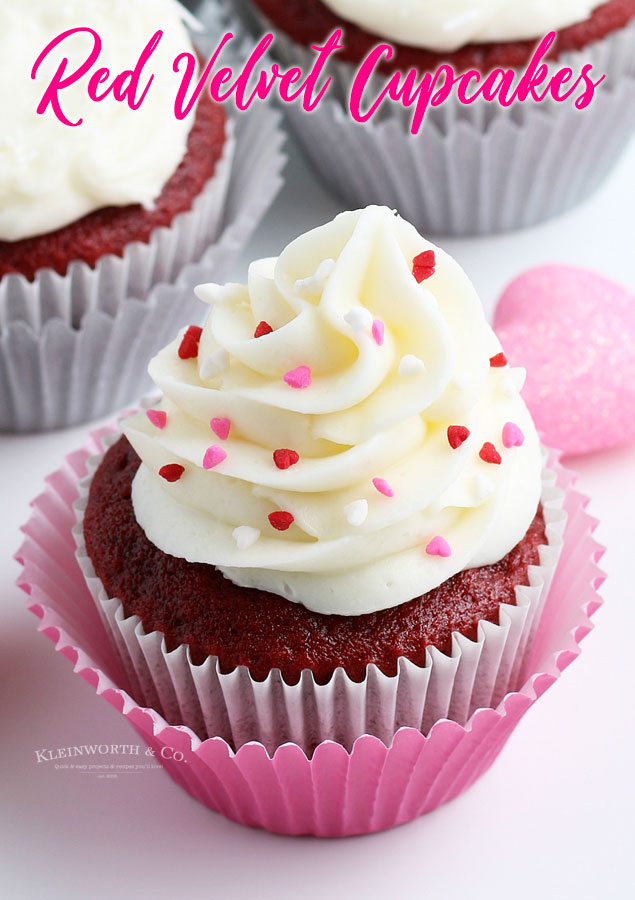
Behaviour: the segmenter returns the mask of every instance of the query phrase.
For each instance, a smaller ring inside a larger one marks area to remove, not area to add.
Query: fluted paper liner
[[[516,103],[506,109],[497,102],[462,104],[454,94],[436,108],[428,108],[418,135],[409,134],[412,110],[387,101],[367,124],[355,123],[348,111],[348,93],[356,68],[335,58],[329,62],[329,74],[333,80],[326,95],[313,112],[306,113],[298,103],[284,104],[288,121],[301,146],[324,181],[351,207],[380,204],[394,208],[421,231],[457,235],[484,234],[531,226],[566,211],[592,194],[609,174],[635,130],[635,21],[581,50],[564,54],[549,63],[550,75],[565,65],[578,74],[584,64],[593,64],[593,71],[607,76],[588,108],[578,111],[571,100]],[[311,69],[316,55],[278,30],[253,5],[242,0],[235,9],[250,30],[273,31],[276,39],[270,51],[287,65],[298,65],[305,73]],[[375,74],[369,82],[368,96],[377,97],[387,76]]]
[[[152,746],[171,776],[199,802],[237,821],[282,833],[336,836],[373,832],[401,824],[432,810],[461,792],[489,767],[521,717],[579,653],[579,641],[593,628],[589,618],[601,603],[596,590],[604,578],[596,563],[604,551],[591,535],[597,523],[584,511],[588,500],[572,488],[573,476],[559,464],[556,453],[548,459],[558,489],[563,492],[566,521],[562,550],[540,621],[524,655],[516,689],[492,700],[497,705],[474,710],[465,724],[442,717],[423,725],[427,733],[412,727],[400,727],[387,742],[369,734],[358,736],[349,749],[342,743],[324,739],[309,756],[297,743],[287,742],[271,753],[263,743],[250,741],[236,750],[219,736],[201,740],[190,726],[169,723],[151,702],[144,706],[132,698],[142,687],[134,681],[134,668],[124,671],[75,556],[73,505],[80,495],[79,482],[87,475],[89,458],[102,452],[116,430],[109,428],[95,432],[86,446],[67,457],[62,467],[48,479],[45,491],[35,500],[18,558],[24,567],[18,583],[29,594],[29,606],[41,620],[40,628],[87,681],[130,721],[140,736]],[[166,672],[159,684],[142,685],[166,706],[167,715],[181,707],[188,716],[199,704],[194,686]],[[183,649],[168,655],[154,645],[147,652],[181,672]],[[360,727],[362,710],[350,708],[350,734]],[[387,713],[373,701],[377,720]],[[262,716],[271,715],[263,703]],[[490,628],[507,630],[507,624]],[[132,646],[140,646],[136,634]]]
[[[0,431],[27,431],[69,426],[102,416],[118,408],[151,386],[146,371],[148,360],[171,339],[185,320],[199,321],[201,313],[192,291],[197,283],[222,279],[238,251],[245,244],[280,188],[284,158],[280,150],[283,139],[278,114],[262,105],[230,122],[230,132],[214,175],[189,211],[178,216],[169,227],[155,230],[148,244],[131,243],[122,257],[107,255],[92,269],[83,262],[72,263],[64,278],[51,270],[41,270],[33,283],[18,275],[5,276],[0,282]]]

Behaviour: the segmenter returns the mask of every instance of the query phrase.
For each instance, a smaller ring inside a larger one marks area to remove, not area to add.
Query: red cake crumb
[[[448,654],[451,649],[451,633],[456,630],[475,640],[478,623],[482,618],[497,624],[501,602],[515,605],[514,585],[527,583],[527,566],[538,563],[538,547],[546,542],[544,519],[540,508],[522,541],[495,565],[460,572],[436,589],[395,608],[360,616],[323,615],[264,591],[237,587],[211,565],[190,562],[167,555],[150,543],[135,519],[131,498],[131,483],[140,461],[127,439],[122,437],[106,454],[92,482],[83,528],[88,553],[109,596],[121,599],[126,616],[139,615],[146,631],[163,631],[170,650],[184,643],[189,644],[193,661],[200,665],[210,654],[217,655],[223,673],[245,664],[255,679],[263,680],[271,670],[278,667],[287,683],[297,683],[302,669],[309,668],[319,683],[326,683],[338,666],[343,666],[352,679],[363,680],[367,664],[374,663],[388,675],[396,674],[398,657],[404,656],[423,666],[426,646],[433,645]]]
[[[496,67],[509,68],[522,68],[529,62],[537,44],[536,40],[474,44],[470,44],[453,52],[440,53],[398,44],[380,37],[341,19],[319,0],[252,0],[276,27],[304,46],[312,46],[338,28],[346,29],[343,40],[345,47],[337,52],[337,59],[359,64],[379,42],[391,43],[395,50],[392,60],[381,63],[380,70],[387,72],[414,68],[420,71],[436,71],[441,64],[450,63],[458,74],[473,68],[485,74]],[[566,52],[580,49],[616,30],[625,26],[635,15],[635,0],[610,0],[595,10],[587,20],[560,30],[547,58],[554,59]]]
[[[146,210],[141,205],[115,206],[99,209],[64,227],[49,233],[13,242],[0,240],[0,277],[12,273],[20,273],[30,280],[34,279],[37,269],[48,267],[63,275],[72,261],[81,260],[94,267],[99,258],[107,254],[122,255],[126,246],[133,241],[147,242],[155,228],[169,225],[177,214],[188,210],[214,172],[216,163],[222,154],[225,137],[225,114],[221,106],[205,98],[199,102],[188,140],[186,153],[178,168],[165,185],[152,210]]]

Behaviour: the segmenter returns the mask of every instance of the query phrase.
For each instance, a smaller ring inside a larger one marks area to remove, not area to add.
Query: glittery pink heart
[[[164,429],[167,423],[167,414],[164,410],[148,409],[146,413],[148,420],[156,427],[160,429]]]
[[[569,454],[580,454],[612,446],[635,438],[635,296],[623,287],[592,271],[565,265],[546,265],[529,270],[509,285],[499,301],[494,320],[495,328],[512,366],[525,366],[528,374],[523,394],[539,430],[543,432],[547,443]]]
[[[213,432],[222,440],[226,440],[230,431],[231,423],[229,419],[225,417],[220,417],[218,418],[212,418],[210,422],[210,426]]]
[[[451,556],[451,549],[446,539],[441,536],[436,536],[426,545],[426,554],[433,556],[438,556],[446,558]]]
[[[227,456],[227,454],[225,450],[217,445],[212,445],[205,452],[203,460],[203,468],[210,469],[216,466],[225,460]]]

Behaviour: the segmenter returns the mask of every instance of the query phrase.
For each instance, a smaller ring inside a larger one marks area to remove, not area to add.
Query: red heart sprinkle
[[[487,463],[499,465],[502,461],[502,457],[496,449],[493,443],[489,442],[485,442],[482,447],[479,453],[480,458]]]
[[[192,325],[188,327],[183,337],[178,350],[178,356],[182,359],[188,359],[197,358],[198,354],[198,346],[202,332],[202,327]]]
[[[265,321],[263,319],[257,326],[254,332],[254,339],[259,337],[273,332],[273,328]]]
[[[490,367],[505,367],[508,363],[505,353],[501,352],[490,358]]]
[[[169,482],[175,482],[179,480],[183,474],[185,470],[183,466],[179,464],[174,463],[172,464],[166,464],[159,469],[159,475]]]
[[[418,284],[432,276],[435,272],[436,263],[435,252],[431,250],[426,250],[413,259],[413,275]]]
[[[293,515],[287,511],[276,511],[269,514],[268,517],[269,521],[273,528],[280,531],[286,531],[294,521]]]
[[[295,464],[299,461],[299,454],[295,451],[290,449],[282,448],[283,449],[278,449],[273,452],[273,459],[276,466],[280,469],[286,469]]]
[[[469,437],[470,433],[469,429],[464,426],[455,425],[453,426],[449,426],[447,430],[447,435],[450,446],[454,449],[457,449]]]

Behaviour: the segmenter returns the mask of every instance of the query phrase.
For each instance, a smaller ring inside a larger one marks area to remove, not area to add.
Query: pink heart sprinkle
[[[426,545],[426,554],[433,556],[438,556],[446,558],[451,556],[451,549],[446,539],[441,536],[436,536]]]
[[[394,497],[394,492],[386,480],[380,477],[372,478],[372,482],[377,491],[385,496],[390,497]]]
[[[158,428],[161,429],[165,428],[167,421],[167,414],[165,411],[152,409],[148,409],[146,412],[147,417],[152,424]]]
[[[231,422],[229,418],[223,417],[212,418],[210,422],[210,426],[213,432],[222,440],[226,440],[230,432]]]
[[[296,368],[285,373],[283,377],[284,381],[291,387],[300,389],[309,387],[311,383],[311,372],[308,366],[301,365]]]
[[[210,469],[216,466],[225,460],[227,456],[226,450],[217,445],[211,445],[206,451],[203,460],[203,468]]]
[[[523,432],[515,423],[508,422],[503,426],[502,439],[503,444],[506,448],[519,447],[523,445],[525,438]]]
[[[385,327],[383,322],[379,319],[374,319],[372,326],[372,335],[374,339],[378,346],[382,346],[384,341]]]

